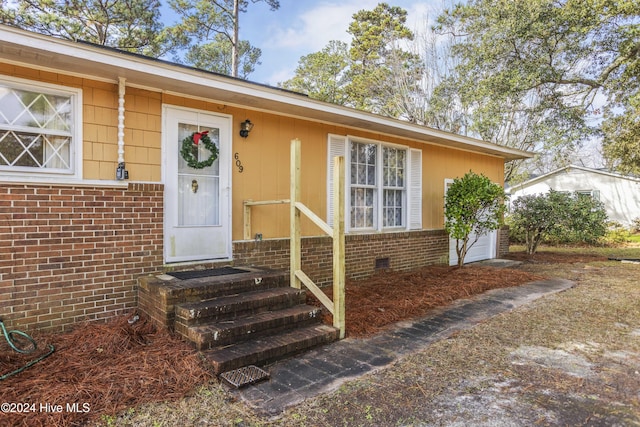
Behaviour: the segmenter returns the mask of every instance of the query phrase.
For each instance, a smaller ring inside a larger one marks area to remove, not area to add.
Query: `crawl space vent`
[[[376,270],[381,269],[389,269],[390,267],[390,260],[387,256],[386,258],[377,258],[375,261],[375,268]]]

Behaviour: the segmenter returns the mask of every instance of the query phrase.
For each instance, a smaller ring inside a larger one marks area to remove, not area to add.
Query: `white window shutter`
[[[409,149],[409,177],[408,200],[408,225],[409,229],[422,229],[422,150],[416,149]]]
[[[344,136],[330,134],[328,140],[327,172],[327,223],[332,226],[333,224],[333,197],[334,193],[333,188],[333,179],[334,157],[345,156],[346,158],[346,146],[347,138]]]

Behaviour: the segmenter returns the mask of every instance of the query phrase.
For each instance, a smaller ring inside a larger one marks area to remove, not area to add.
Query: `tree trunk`
[[[232,77],[238,77],[239,61],[238,45],[239,45],[239,0],[234,0],[233,13],[233,29],[232,52]]]
[[[460,240],[456,240],[456,252],[458,256],[457,267],[459,268],[463,267],[464,263],[464,259],[466,256],[468,239],[463,239],[462,242],[462,247],[459,246],[459,244]]]

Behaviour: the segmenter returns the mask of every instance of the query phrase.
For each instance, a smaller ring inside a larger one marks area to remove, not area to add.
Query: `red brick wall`
[[[136,283],[139,276],[158,271],[162,267],[163,209],[163,186],[158,184],[129,184],[128,188],[109,187],[0,184],[0,317],[12,327],[62,330],[78,321],[102,319],[117,315],[136,307]]]
[[[346,278],[356,279],[369,277],[376,272],[375,265],[377,258],[389,258],[389,269],[396,271],[405,271],[432,264],[446,264],[448,259],[448,238],[444,230],[424,230],[407,232],[347,235],[345,239],[346,259]],[[248,241],[234,242],[234,264],[239,265],[265,266],[275,269],[288,270],[289,260],[289,239],[272,239],[261,241]],[[302,238],[302,256],[303,270],[319,285],[329,284],[332,279],[332,240],[328,237]]]

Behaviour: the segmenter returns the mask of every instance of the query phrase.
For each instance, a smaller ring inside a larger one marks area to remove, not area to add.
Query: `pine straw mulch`
[[[447,305],[456,300],[479,294],[491,289],[510,287],[542,279],[544,277],[513,269],[501,269],[479,266],[467,266],[463,268],[440,266],[430,266],[408,272],[384,272],[364,280],[348,281],[345,287],[346,322],[346,336],[360,338],[372,335],[400,321],[424,316],[431,309]],[[331,325],[331,314],[325,313],[322,320]],[[331,289],[324,289],[330,297]],[[313,303],[310,297],[308,302]]]
[[[198,355],[188,344],[143,320],[129,324],[128,317],[122,316],[106,323],[91,323],[78,325],[72,332],[63,334],[33,335],[39,345],[36,353],[26,356],[11,351],[4,340],[0,344],[0,374],[5,374],[18,368],[46,352],[48,344],[53,344],[56,350],[52,355],[22,372],[2,381],[0,402],[25,403],[36,406],[26,408],[26,413],[0,413],[0,426],[79,426],[102,414],[114,414],[121,410],[147,402],[170,400],[182,397],[196,386],[209,380],[212,376],[205,368]],[[62,405],[62,413],[46,412],[46,403],[53,405]],[[67,404],[78,403],[77,412],[68,411]]]

